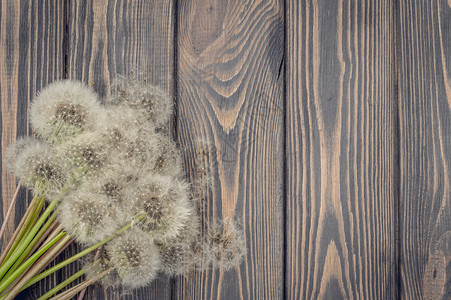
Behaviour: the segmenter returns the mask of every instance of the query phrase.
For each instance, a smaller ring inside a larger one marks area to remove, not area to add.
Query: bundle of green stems
[[[1,238],[16,200],[21,183],[33,192],[33,196],[24,215],[0,256],[0,300],[13,299],[22,291],[64,267],[96,251],[96,255],[84,260],[83,268],[44,294],[38,299],[69,299],[80,293],[80,300],[86,287],[98,281],[105,287],[121,287],[129,290],[146,286],[160,274],[171,276],[181,275],[193,269],[204,270],[210,265],[229,269],[237,265],[244,254],[244,240],[241,232],[232,220],[226,219],[215,224],[201,224],[203,195],[193,191],[185,179],[181,154],[166,128],[172,109],[170,98],[159,89],[134,80],[123,79],[118,85],[107,103],[101,103],[97,94],[80,82],[64,81],[54,83],[39,93],[30,109],[30,120],[36,137],[20,139],[11,152],[11,169],[20,180],[0,232]],[[78,253],[50,267],[61,252],[74,242],[82,246]],[[75,285],[82,276],[84,281]]]
[[[96,250],[131,227],[131,222],[120,229],[104,240],[93,245],[55,265],[50,268],[46,269],[74,240],[62,227],[56,219],[58,205],[66,190],[64,188],[60,194],[45,208],[45,198],[36,194],[32,199],[21,221],[16,228],[6,247],[0,257],[0,300],[14,299],[20,292],[75,261]],[[109,273],[112,269],[104,271],[93,278],[85,280],[53,298],[50,298],[85,274],[85,269],[77,272],[41,296],[38,300],[52,299],[56,300],[69,299]],[[11,203],[11,207],[15,202],[20,186],[20,182]],[[141,215],[136,217],[135,222],[142,220],[145,216]],[[3,234],[7,220],[5,220],[1,230]]]

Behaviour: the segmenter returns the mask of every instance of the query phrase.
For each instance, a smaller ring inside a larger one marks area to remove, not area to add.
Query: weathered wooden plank
[[[212,270],[205,272],[194,272],[178,281],[177,299],[281,299],[283,295],[283,136],[283,2],[278,0],[252,1],[195,1],[179,1],[178,7],[178,124],[178,138],[183,148],[188,149],[186,160],[192,178],[198,169],[203,167],[211,171],[212,182],[204,216],[209,222],[225,217],[240,219],[246,239],[247,255],[241,265],[230,271]],[[212,150],[206,159],[197,159],[195,155],[199,140],[209,142]]]
[[[401,299],[451,299],[451,176],[451,74],[451,2],[444,0],[423,1],[417,0],[401,0],[398,4],[397,28],[398,34],[399,88],[398,92],[400,139],[400,237]]]
[[[286,175],[287,214],[286,299],[396,299],[397,266],[395,233],[396,227],[396,137],[395,69],[394,10],[390,1],[359,0],[339,1],[288,0],[286,11],[287,66],[286,81],[287,112],[286,123]]]
[[[84,1],[71,1],[69,9],[68,62],[68,78],[82,80],[90,85],[103,96],[107,95],[109,87],[117,74],[127,75],[133,72],[140,72],[149,80],[149,84],[159,85],[171,94],[173,90],[173,60],[174,10],[173,1],[161,0],[144,1],[136,0],[102,1],[98,0],[88,0]],[[104,291],[102,287],[89,287],[86,299],[170,299],[170,279],[166,277],[161,277],[148,287],[135,291],[129,295],[123,296],[119,293],[109,290]]]
[[[7,210],[16,186],[16,180],[7,170],[4,161],[6,148],[15,142],[16,138],[30,134],[28,119],[28,104],[38,90],[55,80],[62,79],[64,75],[64,56],[63,47],[64,25],[64,1],[1,1],[0,8],[0,81],[1,115],[1,188],[2,199],[1,208],[1,223],[3,224]],[[8,225],[4,237],[1,241],[3,249],[13,232],[15,226],[19,223],[26,208],[28,199],[26,190],[22,189],[17,200],[12,217],[8,221]],[[40,287],[36,285],[19,296],[33,299],[37,299],[35,291]]]

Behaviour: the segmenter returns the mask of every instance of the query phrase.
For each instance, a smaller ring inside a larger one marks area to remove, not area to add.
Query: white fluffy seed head
[[[182,172],[182,165],[181,154],[177,147],[175,142],[168,136],[164,136],[159,134],[156,134],[153,139],[156,147],[154,167],[153,170],[155,173],[167,175],[172,176],[181,176]]]
[[[8,157],[10,161],[10,168],[14,173],[22,182],[25,186],[37,192],[48,199],[57,195],[65,183],[67,174],[61,159],[51,146],[47,144],[31,138],[20,139],[9,151]],[[39,191],[35,190],[39,187]]]
[[[61,224],[69,234],[76,238],[77,241],[85,245],[92,245],[107,238],[124,225],[128,221],[118,218],[119,212],[117,206],[112,204],[105,196],[82,185],[79,189],[68,195],[60,205],[58,217]]]
[[[94,278],[104,272],[114,267],[110,262],[110,258],[104,248],[101,248],[96,258],[97,251],[90,253],[83,258],[83,269],[85,270],[86,278],[89,280]],[[116,270],[112,270],[98,280],[104,287],[117,287],[120,283],[120,279],[117,274]]]
[[[122,285],[126,288],[137,288],[148,284],[161,271],[171,276],[183,274],[192,268],[205,269],[212,262],[227,269],[236,265],[244,254],[244,243],[241,232],[234,222],[223,221],[209,228],[206,234],[202,234],[199,213],[203,206],[201,200],[206,196],[200,191],[206,184],[198,184],[194,193],[184,181],[181,153],[167,131],[160,129],[168,123],[172,102],[164,92],[134,79],[120,79],[113,88],[114,92],[107,105],[101,107],[95,94],[81,83],[68,81],[52,84],[36,97],[31,110],[33,127],[40,136],[44,138],[44,142],[19,143],[16,151],[14,169],[18,169],[17,162],[21,164],[19,173],[25,178],[31,169],[26,169],[22,155],[26,155],[30,147],[40,154],[34,160],[54,163],[62,160],[63,178],[77,179],[76,189],[66,196],[59,208],[59,219],[64,228],[82,244],[91,245],[108,237],[138,215],[145,214],[144,220],[132,221],[133,227],[106,244],[98,263],[87,267],[87,276],[91,278],[112,267],[114,271],[100,281],[106,286]],[[46,167],[40,167],[36,173],[48,180],[59,178]]]
[[[131,200],[129,208],[131,211],[130,215],[145,214],[146,218],[141,223],[143,229],[155,238],[163,239],[176,237],[185,226],[189,219],[195,216],[195,209],[188,200],[186,196],[188,186],[172,177],[153,174],[148,174],[147,176],[140,179],[137,184],[136,189],[129,194],[127,198]]]
[[[65,160],[70,168],[76,171],[82,170],[90,174],[97,173],[104,170],[104,167],[108,164],[111,157],[110,149],[109,148],[102,136],[99,132],[87,132],[77,136],[76,138],[62,145],[61,152],[66,158]]]
[[[145,130],[152,132],[154,131],[154,125],[149,122],[138,114],[136,110],[126,105],[111,105],[105,107],[106,118],[99,121],[98,129],[105,137],[111,147],[122,151],[126,146],[137,138],[138,132],[141,128],[145,128]]]
[[[160,265],[160,258],[158,249],[155,245],[152,238],[145,232],[141,231],[138,227],[133,227],[106,244],[105,248],[111,264],[115,269],[122,285],[127,288],[137,288],[142,287],[150,283],[157,275]]]
[[[195,215],[188,219],[185,225],[175,238],[167,239],[156,239],[156,245],[160,248],[161,266],[161,271],[169,276],[175,276],[182,275],[195,268],[203,270],[209,265],[209,261],[206,261],[207,257],[205,244],[202,241],[202,237],[200,233],[200,223],[199,216]]]
[[[110,163],[106,169],[97,176],[95,180],[90,180],[88,184],[92,186],[92,189],[105,196],[109,201],[115,205],[124,206],[129,206],[130,202],[127,197],[130,193],[136,189],[136,183],[139,178],[143,176],[141,169],[133,167],[119,161],[115,161],[115,163]]]
[[[147,172],[151,172],[158,173],[163,175],[178,176],[181,174],[181,160],[180,153],[177,148],[175,142],[168,137],[155,133],[152,129],[148,130],[143,129],[138,131],[136,135],[131,138],[127,139],[127,143],[125,144],[120,156],[118,158],[127,162],[137,167],[145,167]]]
[[[140,135],[139,140],[143,142],[141,146],[148,150],[145,155],[141,154],[141,157],[146,158],[145,160],[146,166],[150,169],[147,171],[155,173],[183,178],[181,154],[175,142],[170,137],[155,133],[144,137]]]
[[[194,145],[194,149],[191,151],[194,155],[193,159],[195,168],[194,171],[190,177],[191,185],[191,192],[190,197],[199,209],[202,210],[205,205],[208,195],[209,191],[212,187],[213,183],[211,157],[215,155],[216,151],[215,147],[209,142],[199,138],[195,140]]]
[[[193,265],[193,260],[190,259],[189,253],[191,253],[189,245],[185,243],[179,242],[161,242],[157,243],[160,252],[161,264],[161,271],[165,274],[169,276],[176,276],[185,274],[188,270],[192,269]]]
[[[101,108],[96,94],[82,83],[77,81],[64,80],[53,83],[41,90],[33,101],[30,108],[30,121],[34,131],[41,137],[52,142],[60,142],[72,137],[81,132],[93,130],[98,119],[103,116],[104,112]]]
[[[158,127],[167,125],[172,111],[172,100],[167,93],[157,87],[147,84],[144,80],[132,79],[127,79],[123,77],[118,77],[115,83],[112,85],[110,103],[116,103],[125,104],[136,109],[139,113],[153,123]]]
[[[238,266],[246,251],[243,234],[237,223],[237,222],[226,218],[221,221],[214,224],[209,228],[207,235],[208,252],[209,260],[217,267],[221,267],[228,270],[234,267]]]
[[[181,154],[176,144],[169,136],[165,136],[156,132],[152,124],[144,123],[141,125],[135,125],[135,127],[129,128],[127,126],[111,125],[105,125],[106,129],[104,133],[105,138],[108,142],[107,143],[112,150],[116,151],[115,158],[116,161],[123,161],[137,168],[146,168],[146,172],[152,172],[166,175],[177,176],[181,176],[182,170]]]

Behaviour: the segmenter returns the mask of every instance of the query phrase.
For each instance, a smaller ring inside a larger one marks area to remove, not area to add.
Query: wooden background
[[[1,0],[0,46],[1,148],[4,159],[4,149],[18,137],[30,134],[27,106],[35,93],[52,81],[65,78],[83,80],[104,96],[116,74],[128,74],[136,70],[149,74],[152,83],[161,86],[173,96],[176,109],[171,128],[183,150],[189,178],[200,166],[211,170],[214,179],[208,198],[208,218],[236,217],[242,221],[248,253],[241,265],[230,271],[194,272],[179,278],[160,278],[150,286],[125,295],[96,286],[88,289],[86,299],[445,299],[451,298],[451,0],[446,0],[183,0],[51,1]],[[20,297],[34,299],[79,266],[73,265],[27,290]],[[15,178],[8,173],[2,161],[1,170],[2,222],[15,187]],[[7,228],[7,238],[24,211],[28,200],[27,192],[23,190]],[[210,141],[216,150],[202,159],[197,155],[199,138]]]

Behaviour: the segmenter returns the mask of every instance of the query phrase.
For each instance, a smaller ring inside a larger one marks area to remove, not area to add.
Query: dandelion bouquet
[[[19,140],[9,152],[9,166],[21,183],[32,191],[33,197],[23,218],[0,258],[0,300],[13,299],[21,291],[72,262],[82,258],[84,267],[45,294],[39,299],[70,299],[89,285],[97,282],[104,285],[132,289],[148,285],[159,273],[173,276],[183,274],[193,269],[205,269],[210,266],[229,268],[238,264],[244,252],[244,242],[236,223],[227,219],[215,224],[202,224],[202,198],[194,186],[186,181],[180,152],[166,128],[172,111],[171,100],[164,92],[139,80],[121,78],[114,86],[110,97],[102,104],[95,93],[80,82],[66,80],[53,83],[38,94],[30,108],[30,121],[36,137]],[[49,269],[45,269],[67,246],[75,242],[82,246],[80,252]],[[83,282],[68,289],[66,287],[81,276],[85,276]]]

